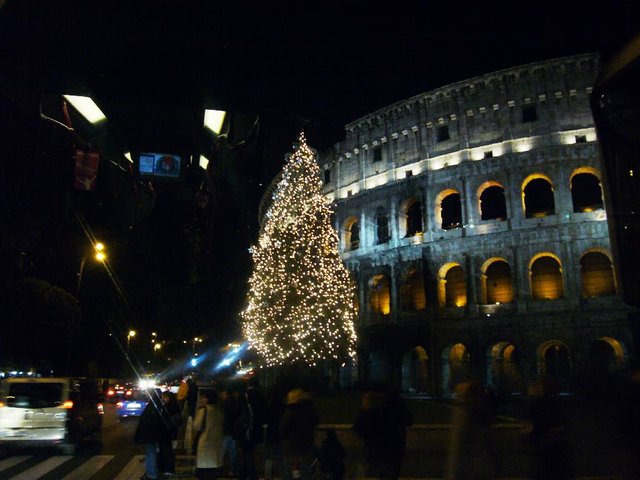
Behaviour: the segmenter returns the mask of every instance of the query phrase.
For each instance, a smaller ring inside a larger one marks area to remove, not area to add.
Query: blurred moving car
[[[116,405],[116,413],[119,420],[129,417],[139,417],[142,413],[149,399],[148,393],[143,390],[137,390],[132,393],[131,398],[118,401]]]
[[[81,441],[88,438],[100,440],[103,414],[102,396],[96,384],[82,379],[62,378],[13,378],[5,381],[0,388],[0,447],[10,448],[15,447],[57,447],[65,454],[73,454]]]
[[[111,403],[116,403],[119,401],[132,398],[135,389],[132,384],[116,384],[108,387],[105,393],[106,399]]]

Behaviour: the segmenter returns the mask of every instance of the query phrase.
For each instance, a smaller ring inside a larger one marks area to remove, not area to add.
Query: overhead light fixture
[[[205,109],[204,120],[204,126],[209,129],[216,134],[219,134],[221,130],[226,114],[226,111],[217,110],[213,110]]]
[[[126,152],[125,151],[124,156],[130,163],[133,163],[133,160],[130,152]]]
[[[205,170],[207,169],[209,163],[209,159],[205,156],[204,155],[200,155],[199,160],[199,166]]]
[[[93,124],[106,120],[106,116],[105,115],[90,97],[70,95],[63,95],[64,98],[88,121]]]

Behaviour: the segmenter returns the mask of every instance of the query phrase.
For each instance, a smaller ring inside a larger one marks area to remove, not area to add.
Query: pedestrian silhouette
[[[318,454],[319,466],[320,470],[328,480],[343,480],[346,470],[345,462],[346,452],[345,448],[339,440],[336,433],[333,429],[326,430],[326,436],[321,443]]]

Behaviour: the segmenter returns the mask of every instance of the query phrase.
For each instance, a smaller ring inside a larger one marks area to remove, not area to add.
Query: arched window
[[[359,248],[359,242],[360,244],[359,235],[360,234],[359,227],[359,223],[356,217],[353,216],[348,218],[344,223],[343,236],[343,243],[345,251],[355,250],[355,249]]]
[[[580,260],[581,271],[582,293],[584,297],[596,297],[616,294],[616,288],[611,260],[603,252],[587,252]]]
[[[405,281],[401,287],[401,309],[404,311],[418,311],[426,309],[426,299],[424,287],[424,281],[422,272],[413,269],[407,276]]]
[[[592,173],[576,173],[571,179],[571,190],[573,206],[574,213],[589,212],[603,208],[602,190],[600,182],[597,176]]]
[[[360,242],[359,236],[360,230],[358,221],[355,221],[351,224],[350,229],[350,250],[355,250],[359,248]]]
[[[452,193],[443,198],[441,204],[441,217],[442,219],[441,228],[446,229],[462,228],[462,214],[460,193],[456,193]]]
[[[414,236],[419,233],[423,232],[422,219],[422,209],[419,201],[415,200],[408,204],[406,211],[406,237],[410,237]]]
[[[505,196],[504,193],[504,188],[498,185],[492,185],[483,190],[479,198],[480,202],[481,220],[499,220],[504,221],[507,217]]]
[[[532,180],[526,181],[523,190],[523,198],[525,214],[525,218],[541,218],[546,216],[555,214],[555,204],[553,190],[551,183],[547,178],[540,176],[531,176]]]
[[[449,263],[440,268],[438,287],[439,293],[439,303],[441,307],[463,307],[467,305],[466,282],[464,271],[461,266],[455,263]]]
[[[386,211],[383,207],[379,207],[376,211],[376,244],[383,244],[388,242],[390,238],[389,231],[389,217]]]
[[[541,255],[531,263],[530,271],[532,294],[532,298],[538,300],[550,300],[562,298],[564,295],[562,273],[559,261],[551,255]]]
[[[372,313],[377,314],[388,315],[390,312],[390,287],[387,278],[383,275],[380,274],[373,277],[370,282],[370,304]]]
[[[485,288],[486,296],[485,301],[487,304],[508,303],[513,301],[514,295],[511,272],[509,264],[503,260],[496,260],[488,265],[484,273],[483,279],[485,283]]]

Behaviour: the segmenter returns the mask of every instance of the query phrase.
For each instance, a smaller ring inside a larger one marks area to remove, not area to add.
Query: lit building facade
[[[439,88],[394,104],[346,125],[346,139],[319,156],[326,196],[335,204],[335,227],[339,235],[342,255],[358,287],[358,356],[352,379],[362,382],[392,382],[406,391],[449,396],[458,382],[473,378],[491,384],[502,394],[523,393],[529,384],[544,377],[553,378],[563,390],[573,389],[576,379],[607,373],[624,367],[631,357],[630,310],[619,298],[612,262],[598,145],[588,99],[598,71],[598,57],[592,53],[515,67]]]

